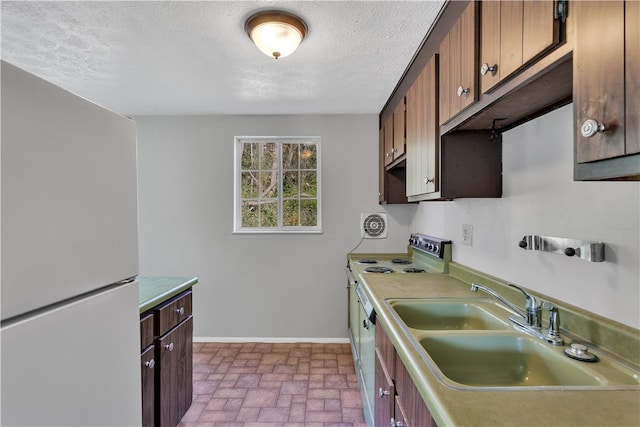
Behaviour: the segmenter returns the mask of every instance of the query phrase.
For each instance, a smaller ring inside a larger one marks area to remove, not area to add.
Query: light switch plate
[[[472,246],[473,242],[473,225],[463,224],[462,227],[462,243],[463,245]]]

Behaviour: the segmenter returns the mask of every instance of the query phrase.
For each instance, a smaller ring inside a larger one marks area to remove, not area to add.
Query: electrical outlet
[[[463,245],[472,246],[473,242],[473,225],[463,224],[462,227],[462,243]]]

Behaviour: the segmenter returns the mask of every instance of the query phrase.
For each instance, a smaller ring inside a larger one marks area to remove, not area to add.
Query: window
[[[283,232],[321,232],[320,185],[320,137],[235,137],[235,179],[234,232],[278,233]]]

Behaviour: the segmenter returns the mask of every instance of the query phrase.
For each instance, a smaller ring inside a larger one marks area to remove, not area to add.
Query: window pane
[[[243,199],[252,198],[258,198],[258,183],[257,174],[254,172],[244,172],[241,174],[242,178],[242,185],[241,196]]]
[[[260,227],[277,227],[278,223],[277,204],[277,200],[262,200],[260,204]]]
[[[300,226],[317,226],[317,200],[300,200]]]
[[[317,152],[315,144],[301,144],[300,153],[300,159],[301,157],[300,165],[300,169],[317,169]]]
[[[320,139],[312,137],[304,139],[297,137],[236,137],[237,145],[236,155],[240,157],[236,159],[236,200],[238,217],[234,219],[235,230],[241,232],[263,231],[272,232],[320,232],[321,214],[318,210],[320,192],[318,187],[320,179],[319,161]]]
[[[261,155],[260,164],[262,170],[278,170],[279,168],[278,156],[277,143],[261,143]]]
[[[270,172],[260,172],[260,199],[269,198],[273,198],[277,197],[278,190],[277,171]]]
[[[283,226],[299,226],[299,214],[298,210],[299,204],[298,200],[283,200]]]
[[[243,143],[242,146],[241,169],[244,170],[258,170],[258,143]]]
[[[317,198],[317,171],[300,171],[301,179],[301,191],[300,198],[306,198],[310,197]]]
[[[282,161],[284,170],[293,169],[297,170],[299,166],[298,163],[298,158],[299,144],[282,144],[282,157],[283,157]]]
[[[259,218],[258,205],[257,201],[253,200],[254,201],[242,201],[242,227],[259,227]]]
[[[297,197],[299,192],[298,185],[298,170],[294,171],[283,172],[283,197],[287,198],[292,197]]]

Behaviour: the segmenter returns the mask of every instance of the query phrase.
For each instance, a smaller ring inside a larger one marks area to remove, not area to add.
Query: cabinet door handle
[[[383,389],[381,386],[378,391],[378,397],[382,399],[385,396],[389,395],[391,393],[387,390],[383,390]]]
[[[405,427],[406,425],[405,423],[401,421],[397,421],[393,418],[391,418],[390,421],[390,427]]]
[[[177,314],[181,316],[185,313],[184,307],[179,307],[181,308],[176,309]]]
[[[427,177],[424,182],[425,182],[425,184],[433,183],[435,182],[435,178],[431,178]]]
[[[462,95],[466,95],[468,96],[470,92],[470,89],[468,88],[464,88],[463,86],[459,86],[458,90],[457,91],[457,95],[460,97],[462,97]]]
[[[490,72],[494,75],[496,74],[497,68],[497,64],[492,65],[494,66],[489,66],[489,64],[487,63],[483,63],[480,72],[482,76],[483,74],[483,76]]]
[[[153,369],[155,365],[155,363],[154,359],[152,359],[150,360],[145,362],[145,366],[149,368],[149,369]]]
[[[166,349],[171,352],[172,350],[173,352],[174,347],[174,343],[172,342],[166,345],[165,346]]]
[[[602,133],[607,130],[605,124],[599,123],[593,119],[587,119],[582,123],[580,130],[582,136],[586,138],[592,137],[598,133]]]

